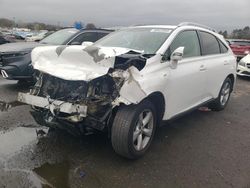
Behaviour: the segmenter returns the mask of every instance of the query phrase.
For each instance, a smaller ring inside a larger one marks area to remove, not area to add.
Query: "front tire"
[[[124,157],[131,159],[136,159],[144,155],[147,150],[151,144],[155,132],[156,126],[156,111],[154,106],[149,100],[145,100],[137,105],[121,106],[118,110],[114,119],[114,120],[111,132],[111,140],[113,148],[115,152]]]
[[[226,78],[225,81],[224,81],[220,91],[219,95],[211,105],[211,109],[217,111],[219,111],[224,110],[224,109],[227,105],[231,95],[233,85],[232,84],[232,80],[230,78]]]

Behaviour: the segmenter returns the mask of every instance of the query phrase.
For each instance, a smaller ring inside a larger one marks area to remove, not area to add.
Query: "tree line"
[[[9,28],[18,27],[27,28],[33,30],[46,30],[53,31],[57,30],[61,28],[60,26],[53,25],[42,23],[37,22],[29,23],[23,23],[19,22],[17,23],[12,20],[4,18],[0,18],[0,27],[5,27]],[[246,26],[242,29],[235,29],[230,33],[229,34],[227,30],[223,31],[219,31],[219,34],[223,35],[225,38],[240,39],[250,39],[250,27],[248,26]],[[94,24],[92,23],[90,23],[86,25],[85,28],[92,29],[96,28]]]
[[[15,27],[22,28],[27,28],[33,30],[45,30],[54,31],[60,29],[60,27],[55,25],[46,24],[38,22],[28,23],[19,22],[15,22],[12,20],[4,18],[0,18],[0,27],[4,27],[11,28]]]
[[[222,35],[226,38],[237,39],[250,39],[250,27],[248,26],[246,26],[242,29],[234,29],[230,34],[225,30],[226,31],[221,31],[218,33]]]
[[[20,22],[16,22],[13,20],[8,19],[4,18],[0,18],[0,27],[7,28],[15,28],[13,27],[22,28],[27,28],[33,30],[44,30],[55,31],[63,28],[58,25],[53,25],[37,22],[28,23]],[[94,29],[97,27],[92,23],[87,23],[84,28],[87,29]],[[80,22],[76,22],[73,24],[80,23],[81,27],[82,27],[83,24]],[[80,27],[79,29],[81,29]]]

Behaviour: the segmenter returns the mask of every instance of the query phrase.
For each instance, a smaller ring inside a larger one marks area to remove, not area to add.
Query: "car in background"
[[[6,34],[8,35],[4,35],[4,38],[10,43],[19,41],[15,38],[15,36],[11,34]]]
[[[226,40],[228,41],[230,47],[237,58],[237,62],[238,61],[245,56],[250,52],[250,40],[236,39],[230,39]]]
[[[73,28],[66,28],[68,29],[63,29],[56,32],[48,36],[39,42],[23,42],[4,44],[0,46],[0,68],[2,76],[7,79],[16,80],[20,80],[20,82],[24,82],[32,80],[34,71],[31,64],[31,52],[34,48],[39,46],[64,45],[81,45],[85,41],[94,42],[108,34],[113,30],[98,29],[90,30],[80,30]]]
[[[46,37],[47,31],[45,32],[38,33],[30,37],[26,37],[25,41],[28,42],[38,42],[42,40],[42,39]]]
[[[237,67],[237,75],[240,76],[250,76],[250,54],[247,55],[240,60]]]
[[[44,38],[54,33],[56,31],[48,31],[45,35],[45,37]]]
[[[12,34],[14,35],[16,39],[23,40],[24,40],[28,37],[34,36],[33,35],[33,33],[32,32],[24,31],[16,31]]]
[[[11,42],[5,38],[2,34],[1,32],[0,34],[0,45],[3,44]]]

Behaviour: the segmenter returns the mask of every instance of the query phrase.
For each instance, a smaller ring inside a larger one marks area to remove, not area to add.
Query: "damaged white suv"
[[[75,133],[87,133],[94,130],[105,130],[111,134],[112,146],[117,153],[128,158],[137,158],[143,155],[148,149],[151,143],[156,129],[160,124],[162,120],[167,120],[211,101],[211,108],[218,110],[224,109],[227,104],[235,82],[236,60],[232,52],[223,37],[210,29],[203,26],[188,23],[184,23],[177,26],[140,26],[123,29],[110,34],[92,45],[85,43],[81,46],[56,46],[35,48],[32,53],[33,68],[38,71],[38,80],[33,89],[28,93],[19,93],[18,100],[31,105],[33,109],[32,114],[34,118],[39,124],[54,128],[62,128]]]

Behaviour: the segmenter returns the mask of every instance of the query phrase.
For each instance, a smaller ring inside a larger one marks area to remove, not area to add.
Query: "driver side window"
[[[179,47],[184,47],[184,51],[183,58],[200,56],[201,54],[200,49],[200,45],[198,37],[196,31],[184,31],[180,33],[179,33],[176,38],[175,38],[166,52],[165,55],[169,59],[170,59],[170,55]]]

